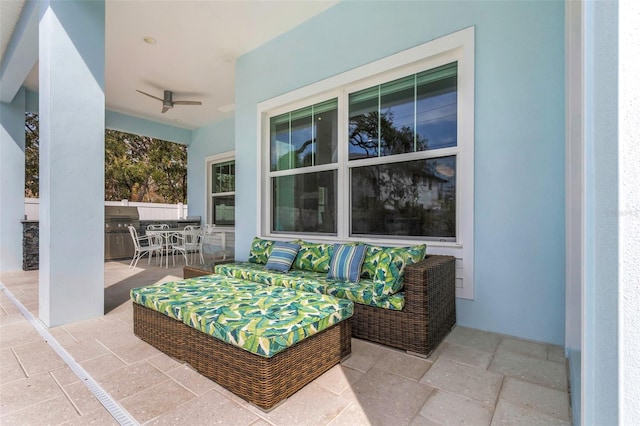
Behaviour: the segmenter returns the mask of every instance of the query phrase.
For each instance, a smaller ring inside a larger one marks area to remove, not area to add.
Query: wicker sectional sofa
[[[422,245],[410,247],[385,247],[367,245],[359,282],[347,282],[326,278],[333,257],[334,244],[315,243],[296,240],[299,250],[289,271],[284,272],[267,269],[266,265],[275,241],[255,237],[252,243],[248,262],[239,262],[216,265],[215,274],[275,286],[282,286],[313,293],[327,294],[355,302],[351,324],[353,336],[401,349],[425,357],[431,353],[456,323],[455,290],[455,258],[451,256],[425,255],[426,246]]]
[[[422,245],[410,247],[384,247],[357,243],[329,244],[305,242],[276,242],[255,237],[248,261],[215,265],[215,273],[185,280],[131,289],[134,333],[142,339],[176,359],[189,363],[195,369],[263,410],[270,410],[351,353],[351,335],[402,349],[427,357],[456,323],[455,300],[455,258],[448,256],[425,256],[426,247]]]

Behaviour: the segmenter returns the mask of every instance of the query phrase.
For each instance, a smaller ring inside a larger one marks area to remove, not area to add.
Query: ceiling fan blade
[[[163,99],[150,94],[144,92],[136,89],[136,91],[147,96],[160,101],[163,101]]]
[[[200,101],[173,101],[173,104],[176,105],[202,105],[202,102]]]
[[[163,108],[161,112],[162,113],[166,113],[170,108],[171,110],[171,108],[167,106],[163,106]]]

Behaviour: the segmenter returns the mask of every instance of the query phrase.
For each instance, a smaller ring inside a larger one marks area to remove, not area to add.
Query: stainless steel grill
[[[128,226],[134,226],[138,231],[140,226],[139,215],[137,207],[123,206],[105,206],[105,260],[125,258],[129,258],[133,256],[134,252],[134,247],[132,239],[128,230]]]

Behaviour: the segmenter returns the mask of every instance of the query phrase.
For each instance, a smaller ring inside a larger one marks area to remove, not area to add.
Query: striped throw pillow
[[[327,278],[330,279],[353,282],[358,282],[360,277],[360,272],[363,262],[366,250],[366,245],[356,245],[334,244],[334,252],[331,261]]]
[[[288,272],[300,248],[299,244],[278,241],[274,243],[272,250],[265,267],[267,269],[285,272]]]

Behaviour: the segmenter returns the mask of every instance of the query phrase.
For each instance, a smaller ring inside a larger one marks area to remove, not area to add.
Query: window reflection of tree
[[[436,169],[440,162],[449,160],[437,158],[426,160],[419,160],[354,168],[352,186],[352,233],[359,234],[402,235],[441,237],[455,237],[455,176],[449,178],[438,173]],[[351,118],[349,142],[367,157],[384,156],[426,150],[428,139],[415,134],[410,126],[394,127],[392,113],[379,114],[374,111]],[[453,162],[449,167],[455,171],[455,158]],[[378,128],[383,138],[378,140]],[[434,194],[435,200],[429,199]]]

